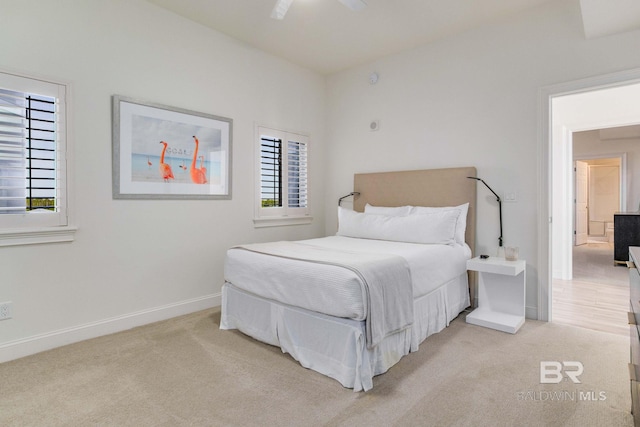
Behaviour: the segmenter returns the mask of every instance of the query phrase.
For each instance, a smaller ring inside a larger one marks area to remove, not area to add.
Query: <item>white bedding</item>
[[[353,388],[354,392],[372,389],[373,377],[387,371],[405,355],[418,350],[421,343],[429,336],[442,330],[465,308],[469,306],[468,280],[466,272],[428,294],[414,300],[414,323],[412,327],[387,337],[375,347],[369,349],[365,343],[365,322],[330,316],[265,299],[235,288],[231,283],[225,283],[222,288],[222,302],[221,329],[236,329],[258,340],[281,348],[284,353],[288,353],[303,366],[338,380],[344,387]]]
[[[312,263],[266,255],[236,248],[228,249],[225,265],[225,280],[238,288],[267,299],[338,317],[360,320],[366,319],[367,309],[359,276],[352,271],[335,265]],[[403,257],[407,262],[412,277],[414,299],[426,295],[459,276],[466,271],[466,260],[470,258],[471,252],[467,245],[448,245],[420,244],[353,238],[341,236],[332,236],[323,238],[298,241],[298,243],[343,251],[397,255]]]

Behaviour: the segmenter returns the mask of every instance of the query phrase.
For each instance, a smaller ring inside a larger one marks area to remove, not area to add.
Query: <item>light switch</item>
[[[504,193],[503,198],[502,198],[504,202],[516,202],[517,200],[517,195],[515,191],[508,191]]]

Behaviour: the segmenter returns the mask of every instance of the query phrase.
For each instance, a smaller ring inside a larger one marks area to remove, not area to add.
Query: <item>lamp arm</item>
[[[503,245],[503,239],[502,220],[502,202],[500,198],[498,197],[499,208],[500,226],[499,246],[500,247],[504,246]]]
[[[352,192],[344,196],[339,198],[338,205],[339,206],[341,206],[341,201],[346,198],[352,196],[358,196],[361,194],[358,192]]]
[[[480,180],[496,197],[498,202],[501,203],[501,200],[497,193],[483,180],[479,178],[476,179]]]
[[[502,201],[500,197],[495,192],[485,181],[479,178],[478,178],[496,197],[497,201],[499,204],[499,214],[500,230],[499,243],[499,247],[503,247],[503,235],[502,214]]]
[[[502,201],[498,194],[482,179],[477,177],[467,177],[467,178],[476,180],[482,182],[496,197],[497,201],[499,204],[499,220],[500,230],[499,243],[499,247],[503,247],[503,237],[502,214]]]

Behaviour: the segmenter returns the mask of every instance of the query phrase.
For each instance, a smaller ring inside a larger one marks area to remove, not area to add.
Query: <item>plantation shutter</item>
[[[51,97],[21,92],[0,88],[0,214],[24,214],[27,210],[39,209],[58,210],[56,181],[56,99]]]
[[[308,177],[307,172],[307,144],[303,142],[288,141],[288,206],[291,208],[307,208],[307,181]]]
[[[0,88],[0,214],[26,213],[26,193],[25,189],[26,169],[26,139],[27,135],[26,102],[26,94]]]
[[[308,136],[264,127],[257,127],[257,160],[256,164],[258,168],[256,215],[254,222],[259,226],[267,226],[309,223],[312,219],[309,214],[308,153],[309,146]]]

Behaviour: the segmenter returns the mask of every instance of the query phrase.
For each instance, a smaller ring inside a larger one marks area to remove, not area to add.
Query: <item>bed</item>
[[[474,167],[359,174],[355,174],[353,209],[338,207],[339,226],[336,236],[292,242],[276,242],[242,245],[228,249],[225,264],[225,282],[222,288],[221,329],[236,329],[260,341],[279,347],[305,367],[335,379],[346,387],[358,392],[372,389],[374,376],[384,373],[410,352],[416,351],[427,337],[442,330],[470,304],[470,278],[466,270],[466,260],[471,258],[474,246],[476,183],[466,177],[477,175]]]

